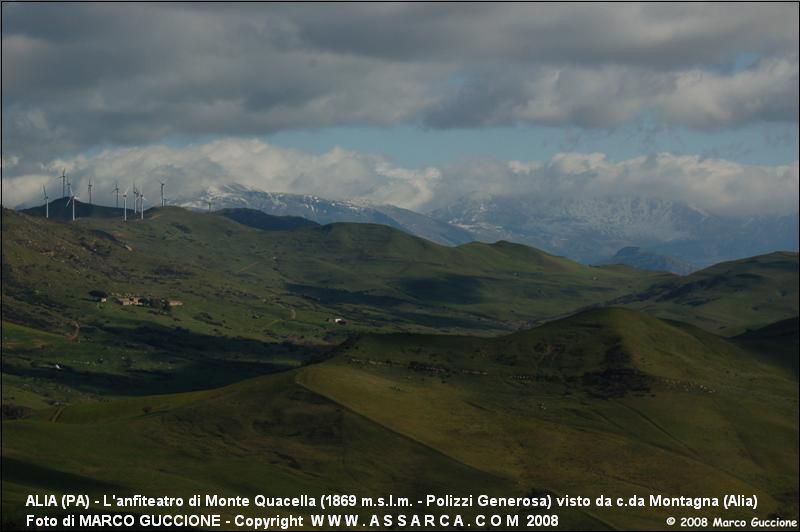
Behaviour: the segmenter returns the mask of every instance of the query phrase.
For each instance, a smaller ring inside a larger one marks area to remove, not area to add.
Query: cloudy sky
[[[2,59],[3,205],[12,206],[39,201],[43,183],[58,197],[62,167],[81,191],[93,178],[96,198],[111,200],[114,183],[137,183],[156,192],[158,181],[166,181],[171,195],[190,197],[208,186],[234,182],[267,190],[390,203],[424,211],[476,194],[642,194],[681,200],[715,212],[746,215],[798,211],[798,4],[302,4],[3,4],[3,8]]]

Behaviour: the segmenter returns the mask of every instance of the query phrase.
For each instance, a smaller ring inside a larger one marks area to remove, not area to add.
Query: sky
[[[52,198],[62,195],[59,177],[63,168],[79,193],[93,179],[95,199],[111,201],[115,183],[157,191],[159,182],[167,182],[168,196],[189,198],[210,186],[238,183],[259,189],[392,204],[425,212],[471,197],[486,195],[641,195],[683,201],[712,212],[734,216],[794,213],[798,210],[798,11],[797,3],[587,4],[150,4],[120,3],[4,3],[2,29],[2,158],[4,206],[40,204],[44,184]]]

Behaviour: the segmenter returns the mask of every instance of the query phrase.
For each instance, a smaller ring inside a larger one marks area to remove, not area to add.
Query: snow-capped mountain
[[[299,216],[321,224],[340,222],[349,222],[372,223],[387,225],[444,245],[457,245],[474,240],[471,234],[465,230],[416,212],[389,205],[372,205],[365,203],[325,199],[312,195],[305,195],[268,192],[236,184],[217,187],[210,187],[194,199],[179,200],[178,204],[185,207],[199,209],[207,209],[210,201],[214,210],[226,208],[246,208],[257,209],[269,214],[279,216]]]
[[[323,224],[338,222],[355,222],[384,224],[445,245],[456,245],[475,240],[490,242],[505,240],[527,244],[546,251],[586,263],[621,262],[615,255],[620,249],[632,246],[641,248],[650,254],[668,256],[675,260],[663,264],[679,264],[672,271],[685,274],[688,262],[695,269],[718,262],[780,250],[798,250],[798,215],[725,218],[681,202],[656,198],[621,196],[590,198],[483,197],[461,199],[427,214],[423,214],[389,205],[373,205],[362,202],[325,199],[317,196],[269,192],[234,184],[209,188],[194,198],[176,202],[186,207],[206,210],[209,200],[214,210],[226,208],[249,208],[280,216],[298,216]]]
[[[701,266],[720,261],[779,250],[798,250],[798,214],[786,216],[737,218],[724,218],[676,201],[653,198],[615,196],[589,199],[573,198],[496,197],[464,199],[430,213],[433,217],[469,231],[480,240],[491,241],[502,239],[524,243],[587,263],[605,262],[623,247],[639,246],[653,253],[665,254]]]

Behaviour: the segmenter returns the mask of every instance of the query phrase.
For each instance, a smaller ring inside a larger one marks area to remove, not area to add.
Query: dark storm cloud
[[[176,138],[261,135],[279,130],[347,125],[423,124],[436,128],[532,123],[598,128],[613,127],[649,112],[662,116],[663,121],[700,129],[722,128],[764,121],[797,121],[797,5],[614,4],[610,5],[428,4],[52,4],[3,4],[3,119],[6,160],[17,160],[17,173],[66,153],[109,144],[138,145]],[[736,66],[742,53],[758,59],[748,70]]]
[[[796,42],[797,24],[791,17],[797,13],[796,6],[783,9],[754,5],[642,4],[614,5],[598,4],[531,5],[485,4],[455,5],[405,5],[389,4],[327,6],[311,10],[292,10],[290,17],[297,30],[298,42],[314,46],[318,49],[369,55],[389,59],[417,60],[421,59],[462,61],[467,60],[513,61],[519,63],[571,63],[576,64],[621,63],[660,68],[669,68],[728,62],[737,52],[781,53]]]

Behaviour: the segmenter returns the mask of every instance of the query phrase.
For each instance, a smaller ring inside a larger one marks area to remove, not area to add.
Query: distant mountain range
[[[208,188],[199,198],[180,202],[184,207],[207,208],[207,201],[212,201],[213,209],[243,207],[256,209],[277,216],[300,216],[321,224],[336,222],[363,222],[384,224],[441,244],[456,245],[474,240],[488,242],[504,240],[528,244],[551,253],[589,264],[616,263],[683,274],[717,262],[781,250],[797,251],[798,247],[798,214],[788,215],[730,218],[719,216],[681,202],[654,198],[619,196],[589,199],[571,198],[552,199],[525,197],[462,198],[445,207],[423,214],[393,206],[324,199],[316,196],[267,192],[239,185]],[[619,251],[630,247],[641,248],[634,257],[629,249],[618,256]]]
[[[702,267],[713,263],[780,250],[798,250],[798,214],[754,217],[728,218],[709,213],[681,202],[654,198],[615,196],[591,199],[514,197],[492,197],[480,199],[463,199],[429,213],[432,217],[467,230],[481,241],[509,240],[524,243],[586,263],[608,262],[621,248],[637,246],[656,254],[664,255]]]
[[[196,199],[178,201],[179,205],[190,208],[205,209],[210,201],[214,210],[224,208],[247,208],[256,209],[275,216],[298,216],[322,224],[341,222],[375,223],[389,226],[443,245],[458,245],[474,240],[473,236],[466,230],[416,212],[390,205],[374,205],[345,201],[324,199],[317,196],[268,192],[234,184],[217,187],[210,187]]]
[[[171,202],[190,208],[206,210],[210,201],[213,210],[234,209],[255,209],[274,216],[299,217],[321,224],[340,222],[372,223],[386,225],[440,244],[452,246],[474,241],[493,242],[503,240],[522,243],[587,264],[623,264],[635,267],[684,274],[718,262],[782,250],[798,251],[798,214],[742,217],[722,217],[681,202],[652,198],[618,196],[589,199],[572,198],[550,199],[527,197],[507,197],[465,198],[425,214],[393,206],[327,199],[316,196],[268,192],[236,184],[207,188],[200,195]],[[121,216],[121,210],[77,202],[77,217],[98,217]],[[64,198],[50,203],[50,217],[67,219],[72,216]],[[44,206],[22,210],[29,214],[44,215]],[[252,213],[234,213],[230,215],[253,217]]]

